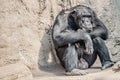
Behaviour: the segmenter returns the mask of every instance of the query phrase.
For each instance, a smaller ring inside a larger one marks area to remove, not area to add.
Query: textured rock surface
[[[112,59],[116,61],[120,60],[120,12],[120,8],[119,10],[120,5],[120,1],[118,0],[0,0],[0,67],[2,67],[6,65],[15,63],[19,61],[23,62],[28,68],[34,72],[35,71],[40,70],[41,73],[42,71],[43,66],[44,67],[48,68],[59,62],[56,57],[55,54],[52,43],[51,37],[51,33],[50,29],[52,26],[56,16],[59,12],[60,10],[64,9],[80,4],[85,5],[90,7],[96,12],[98,16],[105,24],[109,30],[109,34],[110,34],[109,38],[106,42],[110,52],[111,53],[113,54]]]
[[[7,66],[1,67],[0,68],[0,80],[33,80],[32,74],[28,68],[24,65],[21,63],[17,63],[15,64],[11,64]]]
[[[119,72],[120,70],[120,61],[119,61],[113,66],[113,70],[116,72]]]

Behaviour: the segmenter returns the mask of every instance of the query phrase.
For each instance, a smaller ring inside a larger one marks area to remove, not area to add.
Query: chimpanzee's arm
[[[90,32],[90,35],[92,39],[96,37],[100,37],[104,40],[106,40],[108,37],[108,30],[104,24],[98,19],[96,19],[95,26],[93,29],[94,30]]]
[[[55,43],[56,43],[58,47],[66,45],[70,43],[74,43],[79,41],[82,40],[86,41],[87,43],[88,45],[89,43],[89,47],[90,46],[94,45],[92,43],[92,41],[89,35],[86,33],[82,31],[77,32],[77,31],[70,30],[70,32],[67,28],[67,27],[59,25],[60,24],[56,24],[54,25],[53,34],[53,39]]]

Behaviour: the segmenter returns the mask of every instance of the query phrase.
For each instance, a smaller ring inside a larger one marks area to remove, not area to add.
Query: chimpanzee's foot
[[[86,70],[74,69],[70,72],[66,72],[65,75],[69,76],[73,76],[82,75],[88,74],[84,71]]]
[[[106,69],[113,66],[114,64],[114,62],[106,62],[106,64],[102,66],[102,70]]]
[[[81,70],[86,69],[88,68],[88,64],[86,60],[82,58],[81,58],[79,63],[78,64],[77,68],[79,69],[83,69]]]

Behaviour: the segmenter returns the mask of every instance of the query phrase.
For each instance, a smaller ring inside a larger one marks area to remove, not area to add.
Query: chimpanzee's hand
[[[86,52],[89,54],[93,54],[94,49],[93,48],[93,43],[91,38],[89,37],[87,41],[85,42]]]
[[[87,47],[86,45],[86,52],[89,54],[93,54],[94,49],[93,48],[93,47],[88,45]]]
[[[84,52],[87,52],[89,54],[93,54],[94,49],[93,48],[93,43],[91,38],[89,34],[90,33],[88,33],[85,31],[81,29],[76,30],[79,32],[83,31],[81,32],[86,33],[84,35],[86,38],[85,43],[86,51]]]

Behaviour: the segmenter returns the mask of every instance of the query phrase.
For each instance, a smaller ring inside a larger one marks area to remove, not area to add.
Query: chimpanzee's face
[[[92,20],[93,22],[92,18],[92,14],[89,9],[85,8],[80,8],[82,9],[78,9],[76,12],[76,22],[80,28],[82,28],[84,30],[88,31],[92,31],[93,27],[93,23]]]
[[[91,15],[82,15],[79,17],[78,15],[77,22],[78,24],[82,29],[87,30],[92,30],[93,26],[92,22],[92,18]]]
[[[92,16],[91,12],[87,9],[85,8],[81,8],[83,9],[79,9],[77,12],[77,22],[79,26],[83,29],[88,30],[92,30],[93,27]]]

